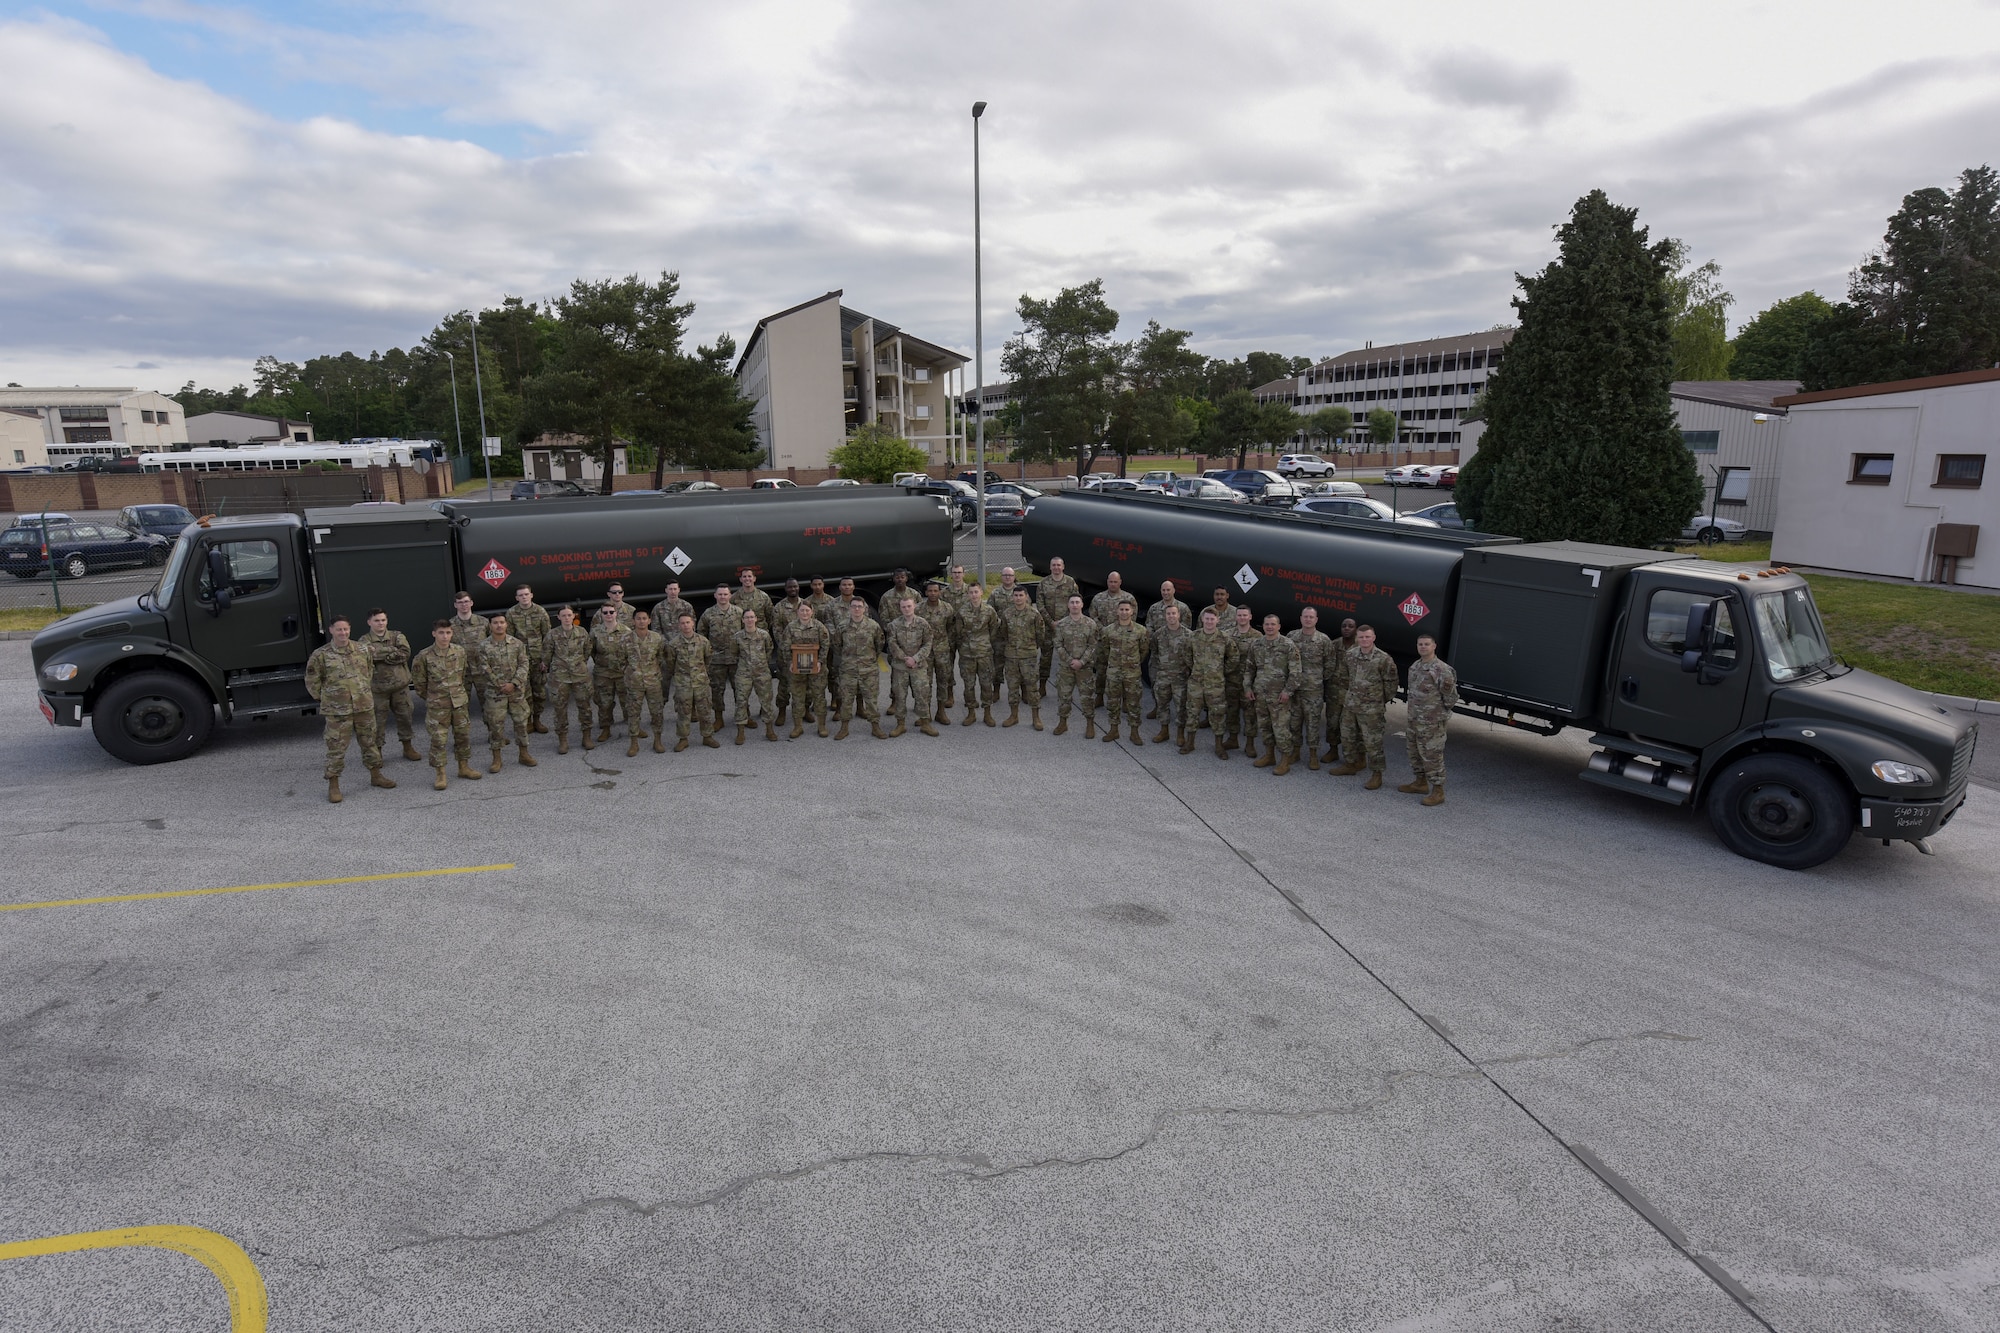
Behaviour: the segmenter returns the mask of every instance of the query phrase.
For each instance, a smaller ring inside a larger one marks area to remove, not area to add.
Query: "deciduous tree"
[[[1734,352],[1730,365],[1731,378],[1742,380],[1801,380],[1807,343],[1815,326],[1833,312],[1833,306],[1815,292],[1809,291],[1775,302],[1743,325],[1733,342]]]
[[[1105,301],[1101,278],[1064,290],[1046,301],[1023,294],[1017,307],[1022,329],[1005,343],[1001,357],[1003,373],[1012,381],[1017,435],[1016,457],[1037,458],[1074,457],[1079,477],[1089,470],[1104,446],[1126,351],[1112,340],[1120,317]]]
[[[838,470],[840,476],[862,481],[883,483],[891,481],[896,474],[924,470],[929,461],[928,454],[905,438],[894,434],[878,423],[871,422],[860,427],[829,453],[829,460]]]

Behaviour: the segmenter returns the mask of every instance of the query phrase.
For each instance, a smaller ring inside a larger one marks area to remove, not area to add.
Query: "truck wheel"
[[[1750,755],[1729,765],[1711,788],[1708,799],[1708,816],[1718,836],[1731,850],[1744,857],[1787,869],[1802,870],[1824,863],[1838,853],[1851,835],[1854,820],[1852,799],[1842,784],[1807,759],[1785,754]]]
[[[143,765],[180,760],[200,749],[212,735],[215,714],[213,703],[200,686],[175,672],[147,671],[123,677],[106,689],[92,708],[92,729],[100,745],[114,757],[128,763]]]

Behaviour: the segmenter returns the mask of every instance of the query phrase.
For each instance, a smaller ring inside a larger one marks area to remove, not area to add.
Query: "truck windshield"
[[[1755,618],[1768,671],[1774,681],[1785,682],[1832,667],[1833,657],[1809,591],[1801,587],[1779,592],[1766,593],[1754,597]]]
[[[177,540],[162,571],[155,593],[154,601],[157,609],[165,609],[171,606],[176,590],[184,574],[193,544],[192,539],[184,535]]]

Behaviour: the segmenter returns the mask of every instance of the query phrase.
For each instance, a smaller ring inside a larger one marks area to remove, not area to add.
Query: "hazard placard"
[[[1409,598],[1399,605],[1398,610],[1412,626],[1429,613],[1429,608],[1419,595],[1413,593]]]
[[[1244,593],[1248,593],[1259,580],[1253,569],[1246,562],[1234,576],[1234,580]]]
[[[664,558],[663,562],[677,576],[683,573],[693,562],[693,558],[677,546]]]
[[[497,589],[509,578],[511,571],[495,559],[489,559],[486,565],[476,575],[491,586]]]

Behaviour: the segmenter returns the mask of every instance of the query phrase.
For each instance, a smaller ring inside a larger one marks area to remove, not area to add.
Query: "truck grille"
[[[1978,727],[1976,723],[1961,737],[1954,750],[1949,780],[1947,786],[1948,790],[1955,790],[1964,784],[1969,770],[1978,734]]]

